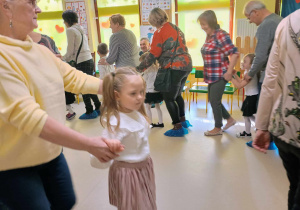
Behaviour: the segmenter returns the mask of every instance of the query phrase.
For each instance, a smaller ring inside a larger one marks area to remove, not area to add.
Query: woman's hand
[[[226,81],[230,81],[232,78],[233,74],[229,72],[226,72],[223,76]]]
[[[106,61],[106,59],[105,58],[101,58],[98,63],[100,65],[109,65]]]
[[[92,154],[101,162],[106,162],[117,157],[119,156],[115,153],[116,152],[120,152],[124,150],[124,146],[117,142],[119,140],[108,140],[100,136],[99,137],[95,137],[91,138],[92,143],[87,150],[88,152]],[[114,152],[113,151],[111,150],[114,150]]]
[[[270,135],[269,131],[257,130],[256,133],[255,137],[252,144],[253,148],[254,148],[259,151],[265,153],[268,148],[270,144]]]
[[[124,145],[122,145],[120,141],[115,139],[109,139],[111,140],[104,139],[103,140],[107,145],[109,148],[111,152],[116,153],[122,152],[124,149]]]

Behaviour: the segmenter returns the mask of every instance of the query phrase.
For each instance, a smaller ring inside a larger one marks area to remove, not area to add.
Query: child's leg
[[[159,124],[162,124],[163,123],[163,119],[162,112],[160,108],[160,104],[158,102],[157,104],[156,102],[155,107],[157,111],[159,122]]]
[[[146,106],[146,111],[149,118],[151,125],[152,123],[152,117],[151,108],[151,104],[145,104]]]
[[[245,124],[245,132],[248,134],[252,133],[251,132],[251,122],[250,117],[248,117],[244,116]]]
[[[69,112],[67,113],[73,114],[74,112],[70,104],[68,105],[66,105],[66,110]]]
[[[253,115],[249,117],[252,122],[254,122],[255,125],[255,116]]]

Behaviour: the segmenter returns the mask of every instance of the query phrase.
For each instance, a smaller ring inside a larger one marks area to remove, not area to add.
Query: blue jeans
[[[57,158],[47,163],[38,166],[16,169],[0,172],[0,201],[11,210],[51,210],[68,210],[72,208],[76,200],[73,188],[70,174],[67,163],[63,154],[61,153]]]

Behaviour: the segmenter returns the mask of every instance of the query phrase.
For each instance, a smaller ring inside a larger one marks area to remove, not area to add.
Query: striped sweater
[[[119,67],[130,66],[135,67],[140,64],[139,63],[139,52],[136,38],[133,32],[127,29],[123,29],[113,34],[110,38],[109,51],[109,55],[106,59],[107,63],[111,64],[115,63],[117,68]]]

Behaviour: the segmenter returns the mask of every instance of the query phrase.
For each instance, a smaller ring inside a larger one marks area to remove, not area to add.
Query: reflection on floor
[[[162,135],[166,130],[171,128],[171,121],[164,103],[162,107],[164,118],[165,128],[153,128],[150,135],[151,155],[153,159],[156,178],[157,192],[157,205],[159,210],[263,210],[267,209],[278,210],[287,209],[287,204],[288,181],[277,151],[270,151],[265,155],[245,146],[247,139],[237,139],[235,134],[244,130],[244,124],[240,109],[237,105],[238,100],[234,99],[233,110],[233,116],[239,123],[221,136],[213,137],[204,137],[203,132],[214,127],[213,116],[210,104],[206,115],[205,110],[205,99],[199,97],[198,104],[192,103],[190,112],[188,112],[188,103],[186,103],[187,111],[186,116],[193,125],[186,137],[172,138]],[[117,209],[109,205],[108,196],[108,170],[99,170],[92,168],[89,164],[89,153],[65,149],[64,152],[69,165],[77,198],[77,204],[75,210],[110,210]],[[99,123],[99,118],[92,120],[82,121],[77,118],[84,112],[84,105],[82,101],[79,105],[75,104],[73,106],[77,114],[76,118],[70,122],[66,125],[88,136],[100,135],[102,129]],[[225,108],[229,108],[225,96],[223,101]],[[154,120],[157,119],[155,109],[152,109]]]

